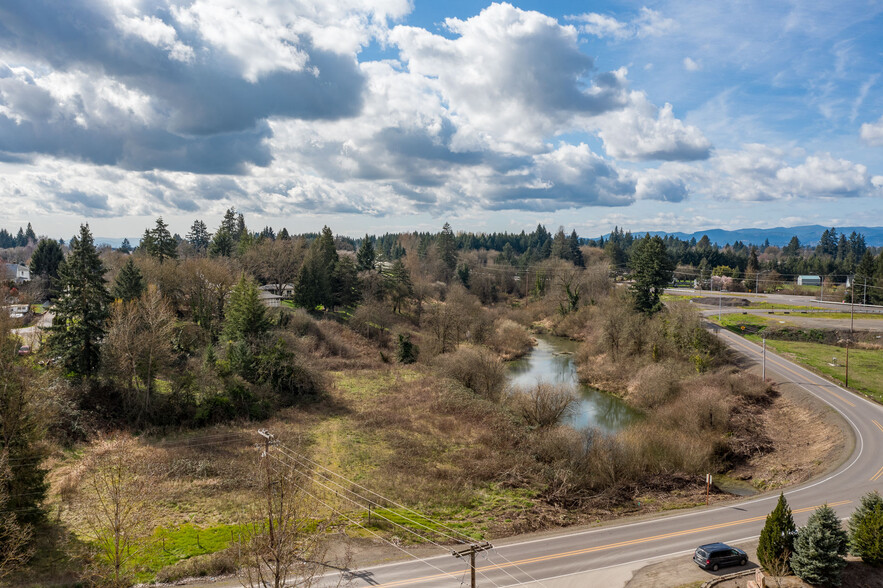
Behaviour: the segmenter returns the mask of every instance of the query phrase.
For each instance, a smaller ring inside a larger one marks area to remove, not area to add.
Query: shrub
[[[489,347],[495,350],[507,360],[514,359],[520,357],[529,351],[534,346],[534,341],[528,332],[527,329],[512,320],[506,319],[502,319],[496,322],[494,329],[487,342]]]
[[[406,364],[414,363],[416,360],[419,353],[419,349],[410,339],[410,334],[398,334],[397,360],[401,363]]]
[[[443,375],[457,381],[474,392],[492,401],[499,401],[506,380],[505,367],[496,354],[485,348],[466,346],[461,346],[454,352],[439,356],[436,361]]]
[[[674,363],[652,363],[641,368],[629,383],[627,400],[634,406],[641,409],[654,409],[670,402],[676,398],[680,391],[680,385],[684,375],[684,370]]]
[[[159,570],[156,577],[158,582],[167,583],[173,583],[188,578],[225,575],[235,573],[238,568],[236,555],[231,548],[213,553],[196,556],[183,560]]]
[[[844,557],[847,553],[848,539],[835,512],[828,505],[822,505],[811,515],[806,526],[801,529],[794,544],[794,554],[791,561],[791,566],[795,574],[803,580],[811,584],[838,586],[841,584],[841,573],[846,564]]]
[[[863,496],[860,505],[852,515],[848,523],[850,539],[850,549],[852,554],[860,558],[867,564],[878,567],[883,565],[883,499],[878,492],[874,491]]]
[[[542,428],[560,424],[562,420],[573,413],[577,407],[578,398],[573,387],[562,384],[554,384],[542,381],[529,390],[514,390],[511,399],[514,412],[530,427]]]
[[[784,575],[790,571],[789,561],[793,552],[794,534],[796,528],[791,510],[783,494],[780,494],[777,504],[773,511],[767,516],[765,524],[760,535],[757,551],[758,561],[767,572],[776,576]]]

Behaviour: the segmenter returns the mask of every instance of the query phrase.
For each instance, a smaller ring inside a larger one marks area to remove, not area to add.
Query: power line
[[[280,443],[278,446],[280,450],[285,449],[292,453],[282,452],[290,457],[322,469],[352,485],[372,494],[382,500],[432,523],[468,540],[468,544],[474,540],[468,535],[429,517],[383,496],[353,481],[307,457],[297,453]],[[514,566],[532,580],[544,586],[542,582],[534,578],[526,571],[500,553],[494,552],[504,561]],[[457,539],[406,517],[409,521],[445,537],[456,541],[465,542],[461,539]],[[501,569],[514,580],[518,580],[502,566]],[[358,496],[362,496],[357,493],[347,490]],[[370,501],[379,506],[376,502]]]
[[[414,531],[375,511],[375,515],[406,532],[410,533],[442,549],[447,549],[442,545]],[[337,491],[317,480],[313,479],[313,483],[315,483],[338,496],[360,507],[364,506],[358,502],[345,494],[341,494]],[[286,465],[303,475],[305,472],[300,470],[295,466],[272,455],[268,456],[284,465]],[[369,501],[357,493],[347,489],[341,485],[327,480],[344,490],[344,492],[349,492],[361,498],[366,501]],[[480,571],[477,572],[484,578],[496,586],[498,585]],[[408,517],[402,517],[412,522]]]

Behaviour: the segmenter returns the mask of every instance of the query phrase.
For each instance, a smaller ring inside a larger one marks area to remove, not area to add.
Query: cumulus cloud
[[[747,145],[740,151],[729,151],[718,154],[713,161],[713,169],[704,179],[718,197],[744,201],[758,201],[793,198],[834,198],[867,196],[874,194],[876,190],[866,166],[842,159],[837,159],[826,153],[811,155],[795,162],[788,161],[783,151],[756,144]]]
[[[543,140],[570,124],[576,114],[597,114],[623,107],[626,101],[625,80],[615,72],[599,73],[590,78],[594,68],[593,59],[579,50],[576,28],[561,25],[554,19],[540,13],[524,11],[507,4],[494,4],[469,20],[447,19],[444,25],[456,37],[452,39],[414,27],[398,26],[390,32],[390,39],[399,49],[410,72],[433,79],[455,117],[462,117],[476,140],[492,147],[525,153],[542,148]]]
[[[69,76],[80,92],[72,92],[50,75],[20,82],[42,89],[43,115],[17,110],[0,124],[9,132],[2,150],[12,153],[49,153],[138,169],[155,167],[187,170],[240,173],[246,164],[265,165],[271,160],[265,144],[268,118],[330,119],[353,116],[361,110],[364,81],[353,54],[320,47],[294,9],[287,18],[280,5],[272,12],[256,13],[232,8],[232,3],[193,2],[182,6],[153,4],[150,12],[139,12],[136,4],[72,0],[60,4],[46,0],[13,0],[0,5],[0,52],[35,71],[51,71]],[[122,95],[138,95],[150,116],[132,123],[125,107],[105,109],[101,121],[88,106],[93,87],[112,86]],[[205,155],[215,148],[222,153],[216,165],[206,164]],[[16,88],[7,93],[39,90]],[[15,131],[12,123],[27,125]],[[10,98],[3,94],[8,111]],[[50,112],[67,116],[44,116]],[[361,13],[367,22],[371,13]],[[68,92],[64,102],[58,97]]]
[[[632,91],[629,96],[629,104],[626,108],[599,116],[595,121],[599,129],[599,135],[603,141],[607,154],[617,159],[638,160],[695,160],[707,158],[710,154],[711,144],[698,128],[686,124],[674,117],[672,105],[667,103],[661,110],[651,103],[643,92]]]
[[[408,0],[356,0],[244,3],[239,0],[73,0],[59,4],[43,0],[12,0],[0,6],[0,202],[24,209],[35,201],[48,213],[90,216],[151,215],[179,212],[219,216],[231,202],[244,211],[279,217],[302,213],[384,215],[418,213],[479,215],[488,210],[554,211],[588,206],[619,207],[639,201],[682,202],[696,195],[733,200],[840,197],[879,193],[880,176],[869,178],[865,167],[824,154],[797,155],[755,145],[717,153],[700,130],[675,117],[672,105],[655,106],[643,91],[630,89],[626,68],[600,72],[580,44],[579,31],[620,39],[662,35],[674,28],[674,22],[647,8],[623,23],[602,15],[580,15],[568,25],[539,13],[495,3],[471,19],[447,19],[442,35],[411,26],[391,26],[411,9]],[[375,39],[399,57],[358,63],[357,52]],[[595,137],[604,150],[592,152]]]
[[[862,124],[860,131],[861,138],[868,144],[872,146],[883,146],[883,115],[879,120],[873,123],[866,123]]]

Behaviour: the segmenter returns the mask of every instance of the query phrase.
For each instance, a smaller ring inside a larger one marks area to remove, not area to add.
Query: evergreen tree
[[[272,324],[266,315],[266,310],[259,297],[259,289],[255,282],[242,273],[238,283],[231,291],[229,301],[225,313],[225,326],[224,335],[233,341],[259,338],[266,334]]]
[[[20,227],[16,236],[16,246],[20,247],[24,247],[28,244],[28,240],[22,228]]]
[[[131,253],[133,249],[128,239],[124,238],[118,250],[118,251],[122,253],[127,254]]]
[[[177,259],[177,243],[168,230],[168,226],[160,216],[156,221],[155,228],[149,231],[148,245],[143,244],[146,252],[157,259],[161,264],[167,259]]]
[[[800,253],[801,243],[796,235],[791,238],[788,244],[782,250],[783,254],[788,257],[795,257]]]
[[[38,243],[32,255],[30,263],[30,270],[32,278],[38,276],[44,278],[47,282],[46,287],[51,292],[58,277],[58,269],[64,258],[63,250],[57,242],[51,239],[42,239]]]
[[[286,241],[291,239],[291,238],[288,231],[287,232],[287,228],[283,227],[279,232],[278,237],[278,239]]]
[[[328,226],[324,226],[320,235],[316,242],[317,248],[317,254],[320,260],[325,266],[330,271],[338,260],[338,256],[332,231]]]
[[[357,255],[357,266],[359,271],[374,269],[376,255],[373,243],[369,236],[366,234]]]
[[[191,228],[186,237],[189,242],[197,252],[206,252],[211,241],[211,234],[208,230],[206,224],[201,220],[195,220],[191,226]]]
[[[791,560],[791,565],[795,574],[803,580],[811,584],[838,586],[841,584],[841,573],[846,564],[844,557],[847,553],[848,539],[835,512],[828,505],[822,505],[811,515],[806,526],[801,529],[794,544],[794,553]]]
[[[332,275],[332,283],[333,295],[332,306],[354,307],[361,298],[359,287],[358,271],[354,262],[349,256],[341,256],[335,265]]]
[[[453,232],[450,224],[446,222],[442,230],[437,239],[437,245],[438,253],[446,269],[446,279],[449,279],[456,267],[457,261],[457,254],[456,245]]]
[[[132,258],[130,257],[120,270],[114,282],[112,289],[113,298],[121,300],[125,302],[139,298],[146,289],[142,275]]]
[[[37,237],[32,227],[30,222],[29,222],[26,229],[25,234],[26,239],[30,242],[37,242]]]
[[[74,375],[88,377],[95,373],[100,363],[100,343],[106,331],[106,321],[109,315],[108,305],[111,300],[104,277],[105,269],[98,255],[88,225],[81,225],[79,236],[71,240],[69,256],[59,267],[59,295],[55,307],[56,314],[49,330],[48,345],[54,354],[60,356],[66,369]]]
[[[863,496],[859,506],[852,515],[848,523],[850,542],[850,550],[853,555],[861,558],[863,562],[876,567],[883,566],[883,499],[876,490]]]
[[[390,270],[384,273],[384,288],[390,297],[393,313],[399,313],[405,301],[413,295],[413,284],[411,280],[410,273],[401,259],[397,259]]]
[[[765,570],[774,575],[782,575],[782,565],[787,566],[794,549],[794,533],[796,529],[791,510],[782,492],[774,510],[767,516],[764,528],[761,532],[757,549],[758,561]]]
[[[585,267],[585,263],[580,246],[579,239],[575,230],[573,230],[568,240],[568,244],[570,251],[569,259],[578,267]]]
[[[550,248],[550,257],[558,259],[564,259],[569,260],[571,250],[562,226],[559,229],[553,238]]]
[[[651,237],[647,234],[644,239],[636,242],[632,248],[632,255],[629,264],[633,271],[634,284],[629,288],[632,295],[635,308],[639,311],[648,314],[652,314],[662,309],[660,297],[665,287],[670,285],[675,265],[668,255],[662,238],[658,235]]]
[[[156,246],[152,230],[148,228],[144,232],[139,242],[138,250],[148,255],[153,256],[156,249]]]
[[[294,300],[297,305],[311,311],[321,306],[327,310],[331,309],[335,303],[335,292],[334,273],[339,260],[331,230],[325,225],[318,239],[314,240],[300,269],[295,286]],[[338,289],[338,294],[343,294],[342,290]]]
[[[231,233],[225,229],[223,224],[215,233],[211,240],[208,251],[210,257],[230,257],[233,253],[235,244]]]

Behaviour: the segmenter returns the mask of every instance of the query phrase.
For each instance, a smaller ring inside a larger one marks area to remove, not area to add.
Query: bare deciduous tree
[[[326,563],[327,549],[327,537],[331,523],[321,516],[318,503],[312,497],[315,493],[308,475],[287,468],[265,456],[259,474],[263,496],[258,499],[249,515],[250,519],[240,541],[241,562],[240,581],[246,588],[256,588],[293,586],[307,588],[316,584],[330,566]],[[346,562],[341,562],[332,569],[346,569]],[[341,574],[338,584],[344,579]]]
[[[578,399],[574,387],[562,384],[556,384],[540,381],[532,388],[528,390],[515,390],[512,395],[512,403],[515,411],[529,427],[548,427],[558,424],[575,410]]]
[[[112,365],[118,379],[122,379],[128,394],[129,410],[139,415],[149,411],[154,390],[153,385],[157,374],[171,359],[171,341],[174,328],[174,313],[155,286],[151,286],[138,300],[129,302],[116,302],[113,308],[111,325],[106,338],[106,361]]]
[[[7,482],[11,476],[8,463],[8,455],[5,450],[0,453],[0,581],[16,571],[29,560],[33,553],[33,549],[30,543],[32,532],[30,526],[19,524],[14,512],[6,510],[9,502],[9,497],[6,490]]]
[[[154,486],[143,471],[136,440],[123,436],[100,441],[83,464],[82,481],[77,493],[76,502],[78,512],[85,522],[86,537],[95,547],[95,565],[92,571],[97,583],[115,586],[128,586],[131,573],[130,565],[135,557],[149,546],[149,540],[152,530],[152,516],[155,497]]]

